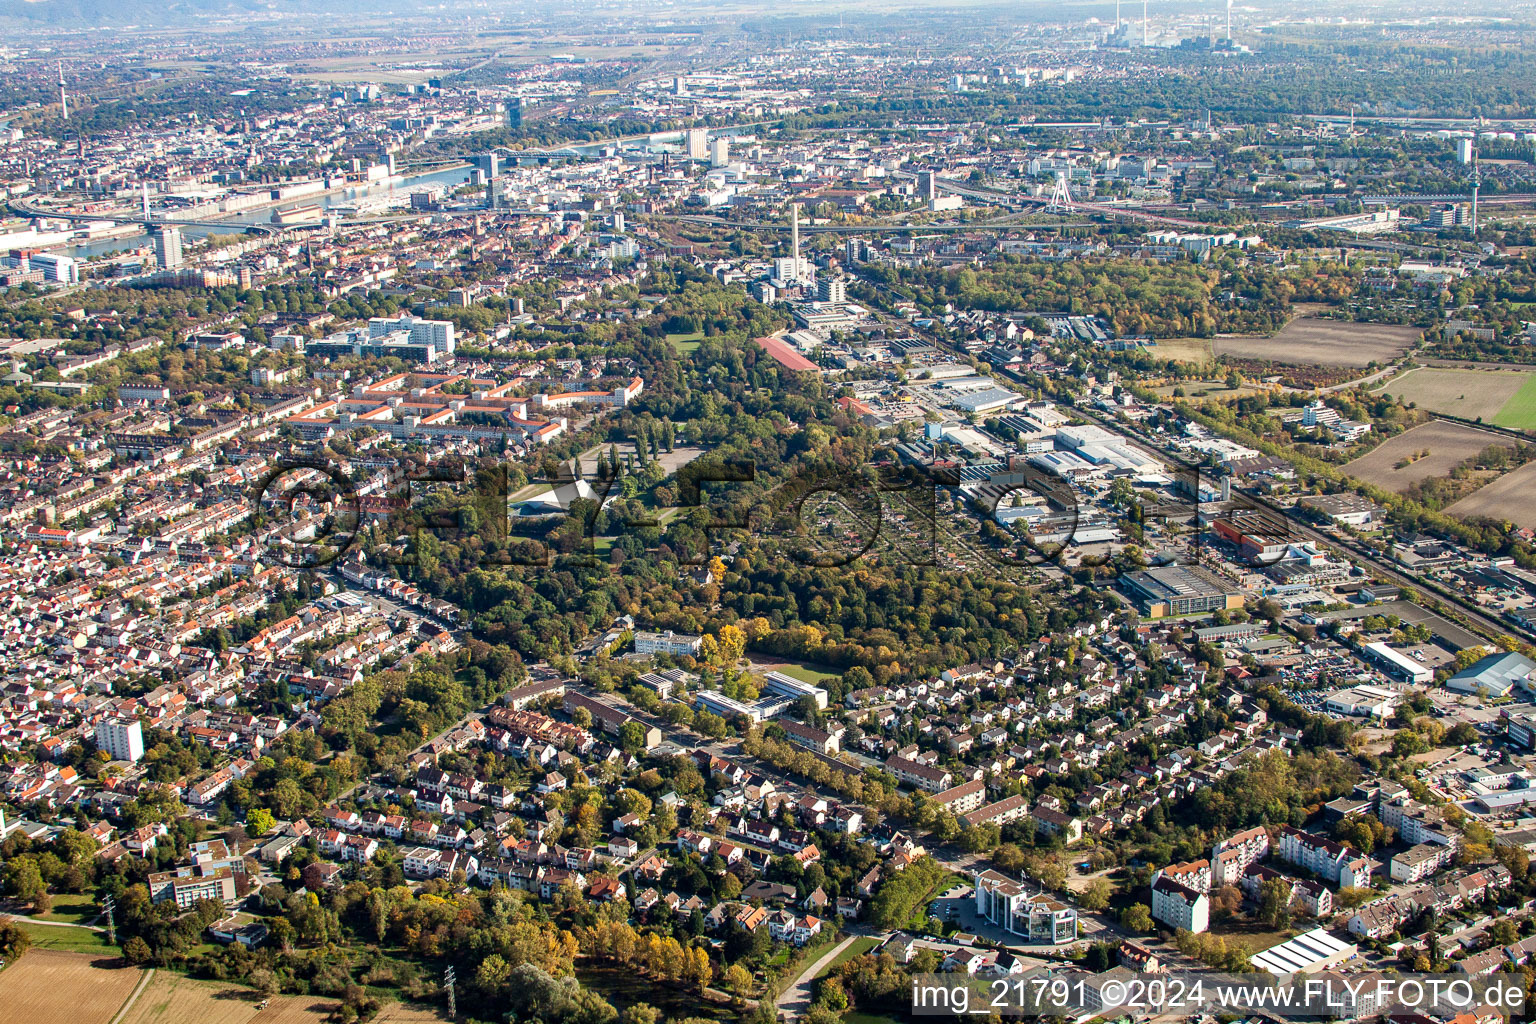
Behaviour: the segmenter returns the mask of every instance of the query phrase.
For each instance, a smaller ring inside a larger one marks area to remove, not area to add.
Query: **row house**
[[[345,833],[329,828],[317,834],[317,842],[320,852],[344,861],[369,862],[378,853],[378,841],[371,837]]]

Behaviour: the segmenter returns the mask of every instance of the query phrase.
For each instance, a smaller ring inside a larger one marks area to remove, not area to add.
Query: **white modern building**
[[[1078,923],[1076,910],[1040,891],[1031,892],[1024,884],[993,870],[975,873],[976,912],[979,916],[1011,933],[1026,937],[1031,943],[1059,945],[1075,942],[1078,936]]]
[[[401,331],[408,332],[410,342],[419,345],[430,344],[433,350],[440,355],[451,354],[455,348],[455,330],[452,321],[430,320],[408,315],[397,318],[371,318],[367,328],[371,339],[383,338]]]
[[[635,632],[634,637],[635,653],[640,655],[655,654],[665,654],[679,656],[697,654],[701,647],[702,637],[697,635],[677,634],[669,630],[665,632]]]
[[[1209,928],[1209,898],[1205,894],[1164,875],[1158,877],[1152,884],[1152,898],[1151,917],[1174,929],[1184,929],[1192,933],[1201,933]]]
[[[136,762],[143,757],[144,750],[141,725],[138,719],[132,720],[104,720],[96,726],[94,737],[97,748],[108,753],[113,760]]]

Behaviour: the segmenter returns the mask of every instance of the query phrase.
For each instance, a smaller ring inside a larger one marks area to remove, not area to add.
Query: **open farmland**
[[[111,1024],[146,973],[138,969],[119,966],[121,961],[91,955],[34,949],[0,973],[0,1006],[5,1008],[2,1020],[42,1024]],[[117,1024],[323,1024],[338,1007],[335,998],[312,995],[278,995],[265,1002],[255,990],[227,983],[199,981],[167,970],[156,970]],[[445,1019],[431,1006],[385,1003],[374,1020],[380,1024],[437,1024]]]
[[[1484,518],[1510,522],[1520,527],[1536,527],[1536,463],[1528,463],[1486,485],[1475,492],[1449,506],[1446,510],[1449,514],[1465,519]]]
[[[1399,493],[1423,480],[1448,474],[1452,468],[1490,446],[1506,440],[1499,435],[1451,422],[1436,420],[1414,428],[1388,440],[1369,453],[1346,464],[1343,469],[1353,477]],[[1399,467],[1399,462],[1411,458],[1415,460]],[[1420,459],[1414,457],[1425,450],[1429,453]]]
[[[1457,416],[1464,419],[1497,422],[1500,413],[1529,380],[1536,378],[1534,374],[1499,370],[1475,370],[1429,367],[1414,369],[1384,385],[1381,391],[1424,410]]]
[[[109,1024],[140,980],[142,972],[136,968],[117,966],[122,962],[93,955],[46,950],[32,950],[0,973],[0,1002],[5,1020],[30,1024]]]
[[[1409,349],[1420,336],[1420,328],[1406,326],[1371,324],[1306,317],[1299,317],[1286,324],[1279,333],[1271,337],[1221,336],[1214,340],[1214,349],[1217,355],[1282,363],[1333,366],[1364,367],[1373,362],[1387,363]]]
[[[1212,362],[1211,339],[1189,337],[1185,338],[1162,339],[1155,341],[1149,348],[1150,353],[1158,358],[1203,365]]]
[[[201,1024],[245,1024],[257,1016],[262,997],[254,990],[225,984],[210,984],[160,970],[119,1024]]]

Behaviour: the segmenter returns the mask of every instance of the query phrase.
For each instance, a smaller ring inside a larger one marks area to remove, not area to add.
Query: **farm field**
[[[1190,338],[1159,339],[1150,348],[1151,354],[1158,358],[1167,359],[1188,363],[1201,364],[1209,363],[1213,360],[1212,343],[1210,338]]]
[[[1418,340],[1421,330],[1414,327],[1338,321],[1304,316],[1290,321],[1273,337],[1222,336],[1213,340],[1216,355],[1294,364],[1313,364],[1327,366],[1365,367],[1373,361],[1385,363],[1402,354]]]
[[[34,949],[0,973],[0,1005],[5,1008],[4,1019],[31,1024],[109,1024],[140,980],[142,972],[136,968],[106,966],[120,962],[88,954]]]
[[[258,1015],[261,996],[253,990],[225,984],[212,984],[164,971],[159,971],[119,1024],[244,1024]]]
[[[26,1021],[30,1024],[111,1024],[145,974],[140,969],[117,966],[121,961],[98,956],[34,949],[0,973],[0,1006],[5,1007],[4,1020]],[[199,981],[167,970],[156,970],[118,1024],[323,1024],[337,1007],[337,1000],[322,996],[273,996],[261,1010],[262,997],[254,990],[227,983]],[[433,1007],[387,1002],[373,1019],[380,1024],[439,1024],[444,1020]]]
[[[1369,453],[1346,464],[1343,469],[1353,477],[1400,493],[1423,479],[1447,475],[1452,468],[1491,445],[1505,440],[1501,436],[1459,424],[1442,421],[1433,421],[1414,428],[1388,440]],[[1426,450],[1430,454],[1399,468],[1398,462]]]
[[[1506,520],[1520,527],[1536,527],[1536,501],[1531,500],[1536,488],[1536,463],[1528,463],[1495,480],[1445,509],[1449,514],[1466,519],[1483,517],[1495,520]]]
[[[1428,367],[1419,367],[1381,386],[1382,392],[1426,410],[1470,419],[1502,424],[1501,414],[1516,396],[1536,378],[1536,374],[1498,370],[1474,370]],[[1527,410],[1527,416],[1536,415],[1536,405]]]

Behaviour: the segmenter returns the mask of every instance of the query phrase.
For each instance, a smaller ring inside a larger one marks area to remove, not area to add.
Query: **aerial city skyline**
[[[773,1024],[888,1024],[937,1016],[1147,1023],[1385,1018],[1401,1024],[1494,1024],[1521,1016],[1536,970],[1536,265],[1536,4],[1239,2],[947,3],[121,3],[0,1],[0,857],[0,1005],[7,1020],[93,1024]]]

